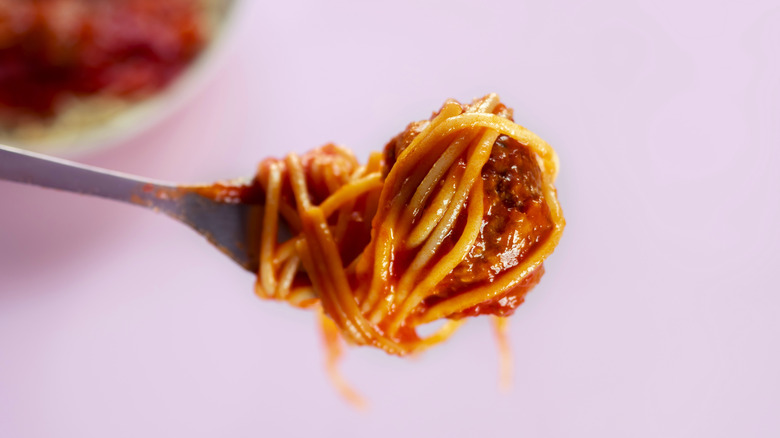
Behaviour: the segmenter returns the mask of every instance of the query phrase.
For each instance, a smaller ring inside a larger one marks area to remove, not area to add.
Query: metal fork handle
[[[258,221],[262,210],[259,206],[241,203],[224,202],[200,195],[197,190],[205,185],[182,186],[103,169],[0,145],[0,180],[6,180],[101,197],[146,207],[163,213],[186,224],[202,235],[241,266],[252,272],[256,272],[259,262],[257,251],[259,237],[252,225]]]
[[[170,214],[171,201],[157,195],[162,191],[176,190],[176,186],[172,184],[90,166],[2,145],[0,145],[0,179],[90,195],[136,204],[163,211]]]

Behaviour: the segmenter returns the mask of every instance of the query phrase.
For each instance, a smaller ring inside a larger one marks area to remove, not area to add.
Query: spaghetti
[[[335,343],[332,325],[351,344],[374,346],[399,357],[420,351],[448,338],[468,316],[487,314],[501,318],[511,315],[543,275],[543,260],[553,252],[565,225],[554,186],[559,160],[551,147],[534,134],[513,122],[512,113],[493,93],[465,106],[451,99],[429,120],[413,123],[386,146],[383,153],[374,152],[362,166],[350,151],[331,144],[303,155],[290,154],[284,159],[263,160],[255,180],[265,194],[260,237],[260,262],[256,291],[260,297],[284,301],[301,308],[319,306],[328,321],[329,344]],[[442,319],[448,321],[433,334],[424,337],[417,332],[421,325]],[[290,229],[290,237],[279,239],[280,226]]]

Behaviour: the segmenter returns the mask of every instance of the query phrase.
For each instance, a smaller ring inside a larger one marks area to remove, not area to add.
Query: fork
[[[236,180],[211,184],[181,185],[148,179],[86,165],[6,146],[0,144],[0,179],[106,198],[129,203],[161,212],[189,226],[246,270],[256,272],[259,264],[258,244],[259,238],[257,225],[262,217],[262,208],[259,204],[258,189],[247,180]],[[249,196],[239,196],[242,192]]]

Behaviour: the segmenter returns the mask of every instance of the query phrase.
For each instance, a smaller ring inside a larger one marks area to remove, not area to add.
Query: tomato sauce
[[[493,146],[489,160],[482,169],[482,177],[484,185],[484,215],[479,235],[467,256],[437,287],[436,294],[428,298],[423,304],[430,306],[480,285],[492,282],[497,276],[516,266],[542,242],[546,239],[554,227],[542,194],[542,174],[534,155],[528,148],[506,136],[500,136]],[[514,288],[493,299],[453,316],[457,317],[490,314],[509,317],[523,301],[525,294],[538,283],[544,271],[541,266],[526,277]]]
[[[208,36],[201,5],[197,0],[0,0],[0,112],[6,120],[44,119],[55,116],[67,99],[101,94],[122,98],[140,97],[156,92],[171,82],[203,48]]]

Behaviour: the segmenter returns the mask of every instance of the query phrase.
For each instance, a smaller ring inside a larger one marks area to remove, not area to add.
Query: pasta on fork
[[[263,298],[287,301],[297,307],[320,307],[331,334],[336,331],[350,344],[374,346],[399,357],[421,351],[448,338],[467,317],[486,314],[501,318],[511,315],[544,274],[543,261],[552,253],[559,240],[565,224],[554,185],[559,163],[554,150],[536,135],[513,122],[512,112],[492,93],[466,106],[450,99],[428,120],[414,122],[388,143],[383,152],[374,152],[362,166],[349,150],[331,144],[299,156],[291,153],[284,159],[263,160],[255,180],[265,195],[260,237],[260,263],[256,291]],[[443,319],[448,321],[431,336],[419,335],[418,326]],[[281,222],[292,231],[290,238],[280,242],[277,237]]]

